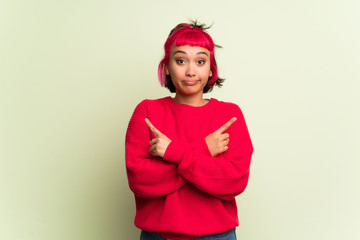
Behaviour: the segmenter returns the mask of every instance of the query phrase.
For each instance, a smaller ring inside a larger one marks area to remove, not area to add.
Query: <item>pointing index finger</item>
[[[221,133],[222,133],[228,129],[237,119],[238,118],[234,117],[232,118],[217,130]]]
[[[145,121],[150,130],[153,132],[156,137],[159,137],[159,132],[150,121],[148,118],[145,118]]]

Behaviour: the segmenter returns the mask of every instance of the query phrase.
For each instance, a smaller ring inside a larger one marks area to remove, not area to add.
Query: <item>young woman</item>
[[[160,83],[176,94],[174,98],[168,97],[152,100],[144,100],[136,108],[130,120],[126,135],[126,162],[129,185],[135,196],[136,206],[135,225],[142,230],[140,240],[157,239],[186,240],[193,239],[222,239],[231,240],[236,239],[235,228],[238,224],[237,208],[235,197],[244,191],[248,181],[250,161],[253,149],[242,112],[236,104],[219,101],[213,98],[205,99],[202,94],[212,90],[215,85],[221,86],[223,81],[218,76],[214,52],[214,44],[205,27],[195,22],[191,24],[182,23],[176,26],[171,32],[164,46],[165,56],[159,65],[158,72]]]

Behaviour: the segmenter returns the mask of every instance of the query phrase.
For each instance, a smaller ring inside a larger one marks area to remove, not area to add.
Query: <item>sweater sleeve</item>
[[[126,164],[129,186],[136,196],[146,198],[158,197],[169,194],[177,190],[188,182],[176,171],[178,166],[174,163],[165,161],[159,157],[153,157],[148,151],[150,147],[149,142],[151,139],[150,131],[144,120],[147,116],[146,99],[136,107],[136,108],[130,120],[126,134],[125,145]]]
[[[205,192],[221,199],[230,200],[244,191],[247,185],[249,174],[249,170],[251,158],[253,152],[253,148],[247,127],[242,113],[239,107],[232,113],[237,117],[237,121],[231,125],[227,131],[230,136],[229,149],[225,152],[215,157],[212,156],[204,139],[197,144],[190,146],[186,146],[178,142],[171,142],[165,153],[164,159],[178,164],[178,173],[199,189]]]

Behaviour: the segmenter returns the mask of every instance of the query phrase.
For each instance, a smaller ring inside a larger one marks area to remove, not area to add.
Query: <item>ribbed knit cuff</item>
[[[169,162],[179,163],[182,161],[184,154],[186,148],[178,143],[171,141],[166,150],[164,156],[164,160],[171,161]]]

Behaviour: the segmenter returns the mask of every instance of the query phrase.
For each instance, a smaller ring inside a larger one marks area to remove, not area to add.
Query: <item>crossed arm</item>
[[[232,199],[239,194],[245,189],[247,183],[250,161],[252,153],[252,145],[241,110],[234,111],[235,116],[217,130],[207,136],[195,145],[190,145],[169,139],[165,134],[161,132],[151,123],[149,119],[145,119],[146,125],[142,120],[147,117],[146,108],[142,105],[136,109],[132,118],[130,121],[126,138],[126,162],[129,185],[137,197],[150,198],[168,195],[176,191],[189,182],[202,191],[217,197],[224,199]],[[224,132],[236,121],[238,123],[231,128],[230,135]],[[153,137],[148,138],[150,132],[154,133]],[[232,142],[229,141],[232,135]]]

